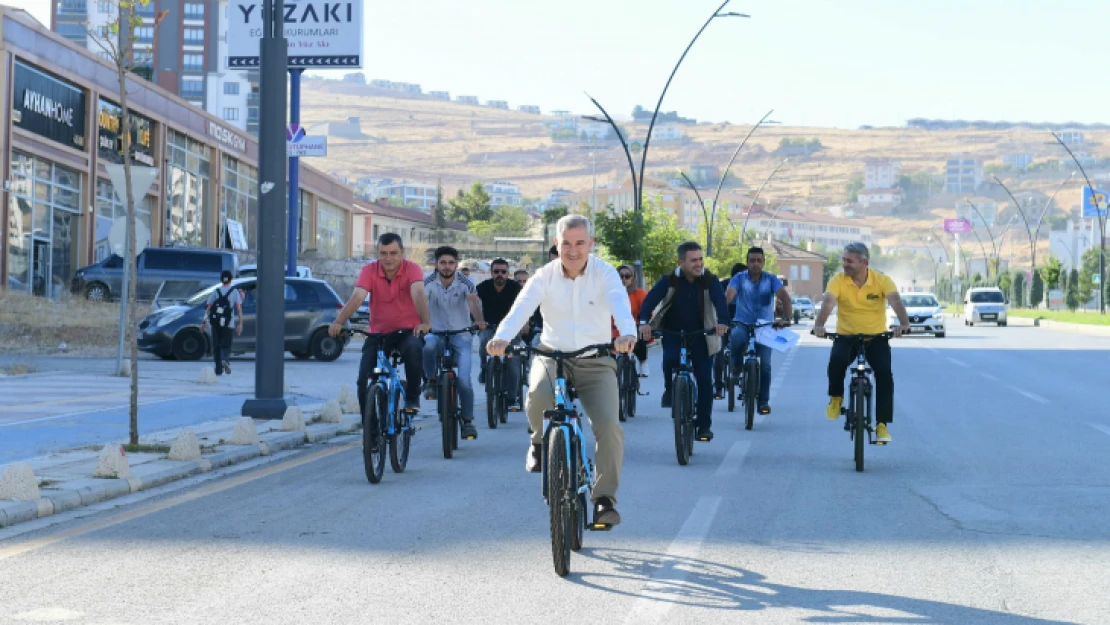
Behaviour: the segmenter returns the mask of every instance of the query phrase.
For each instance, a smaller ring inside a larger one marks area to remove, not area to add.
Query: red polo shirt
[[[424,275],[419,265],[408,260],[403,261],[392,281],[387,279],[379,261],[374,261],[364,266],[355,285],[370,292],[370,332],[375,333],[388,333],[396,330],[413,328],[421,323],[411,293],[411,284],[424,281]]]

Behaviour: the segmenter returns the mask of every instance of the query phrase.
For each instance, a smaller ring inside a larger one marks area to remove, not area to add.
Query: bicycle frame
[[[391,415],[395,413],[399,398],[402,404],[406,399],[404,387],[400,382],[396,368],[392,364],[389,357],[382,348],[382,344],[379,344],[376,367],[370,372],[371,385],[382,382],[384,377],[387,399],[387,408],[386,415]],[[393,436],[398,433],[391,418],[383,420],[387,423],[381,430],[388,436]],[[377,339],[384,341],[385,335],[377,335]],[[403,429],[411,429],[411,424],[406,424]]]
[[[583,439],[583,432],[581,428],[580,417],[570,396],[565,377],[563,360],[556,358],[555,403],[555,408],[545,412],[544,417],[542,468],[543,477],[542,484],[542,493],[546,503],[550,494],[547,491],[547,442],[551,428],[556,427],[567,429],[565,439],[567,443],[565,451],[568,465],[572,470],[575,475],[578,468],[584,469],[584,479],[577,487],[576,495],[588,493],[594,480],[594,474],[592,464],[587,457],[583,446],[578,443],[579,458],[574,458],[574,445]]]

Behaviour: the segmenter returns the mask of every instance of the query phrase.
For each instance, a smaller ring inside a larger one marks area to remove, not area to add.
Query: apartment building
[[[429,91],[428,96],[432,99],[446,101],[450,101],[450,93],[447,91]]]
[[[499,100],[490,100],[486,102],[486,107],[504,110],[509,110],[509,105],[507,101]]]
[[[668,185],[656,180],[646,180],[644,193],[648,200],[675,218],[678,226],[695,234],[705,221],[705,214],[698,202],[697,196],[688,188]],[[596,188],[596,211],[604,211],[611,205],[617,213],[633,209],[635,196],[631,180],[621,185],[603,185]],[[739,223],[744,211],[751,201],[747,195],[724,190],[719,199],[717,205],[717,215],[726,216],[735,223]],[[593,188],[562,197],[566,205],[572,207],[584,205],[592,207],[595,195]],[[706,204],[706,210],[710,209],[715,190],[706,189],[702,192],[702,197]]]
[[[379,202],[368,202],[356,199],[353,203],[354,219],[353,256],[370,257],[374,255],[373,245],[382,234],[393,233],[401,235],[407,248],[423,246],[434,246],[437,240],[434,218],[430,213],[412,209],[395,207]],[[445,224],[448,231],[464,232],[468,229],[465,224],[449,221]],[[409,260],[422,261],[412,255]]]
[[[748,219],[748,230],[753,232],[755,236],[762,236],[797,244],[803,244],[810,241],[835,249],[856,241],[871,245],[874,240],[873,228],[859,219],[845,219],[824,215],[799,213],[783,209],[777,212],[768,213],[765,209],[756,209]]]
[[[955,155],[946,160],[946,193],[954,194],[970,193],[976,191],[983,182],[983,162],[979,159],[963,155]]]
[[[503,182],[499,181],[486,184],[485,188],[491,199],[492,206],[521,206],[524,202],[518,185],[508,182]]]
[[[144,23],[135,30],[134,47],[137,67],[147,67],[146,74],[152,82],[202,109],[207,103],[206,73],[217,67],[217,16],[219,12],[219,0],[152,0],[147,6],[137,5],[136,12]],[[98,41],[114,38],[107,26],[117,18],[118,2],[98,0],[52,0],[51,30],[107,60],[109,55]],[[154,17],[164,11],[166,15],[155,29]]]
[[[405,181],[395,181],[391,179],[380,179],[368,185],[364,193],[374,201],[387,201],[391,198],[401,203],[406,207],[417,208],[423,211],[429,211],[435,206],[437,191],[437,185],[433,184]]]
[[[865,161],[864,182],[864,189],[870,190],[881,189],[891,189],[897,186],[898,180],[901,170],[901,162],[893,159],[873,159]]]
[[[229,4],[228,0],[220,0],[217,15],[217,42],[213,68],[207,75],[207,95],[205,109],[212,114],[218,116],[227,123],[251,134],[257,137],[259,124],[259,84],[260,76],[258,68],[242,69],[232,69],[227,66],[228,50],[227,36]]]
[[[541,114],[541,110],[539,106],[535,105],[519,105],[517,108],[518,111],[531,114]]]
[[[479,98],[476,96],[469,96],[461,95],[456,97],[456,102],[461,104],[479,106]]]

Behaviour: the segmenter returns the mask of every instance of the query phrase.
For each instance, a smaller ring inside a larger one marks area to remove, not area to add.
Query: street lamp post
[[[628,160],[633,182],[633,202],[638,232],[643,229],[643,213],[642,209],[644,173],[651,137],[658,114],[666,94],[680,66],[693,46],[714,19],[728,17],[737,17],[750,18],[747,14],[733,12],[721,13],[731,0],[724,0],[717,10],[708,18],[689,43],[675,65],[660,95],[653,113],[643,145],[639,172],[637,173],[628,144],[615,122],[595,98],[586,95],[602,113],[619,138]],[[638,257],[634,262],[638,282],[642,287],[644,283],[643,264],[643,236],[638,242]]]
[[[997,184],[1002,187],[1013,202],[1026,227],[1028,235],[1031,255],[1030,270],[1030,277],[1026,301],[1031,303],[1032,287],[1032,276],[1036,269],[1036,254],[1040,227],[1044,217],[1051,206],[1055,197],[1062,189],[1078,173],[1073,171],[1056,189],[1046,202],[1038,217],[1034,226],[1030,225],[1028,218],[1017,199],[1008,188],[996,175],[992,175]]]
[[[925,246],[933,262],[934,274],[934,291],[939,283],[939,274],[937,265],[939,261],[936,257],[934,257],[931,250],[931,246],[927,243],[926,239],[917,234],[916,236]],[[931,234],[928,238],[932,238]]]
[[[1107,206],[1105,200],[1095,207],[1099,223],[1099,246],[1100,250],[1099,259],[1099,276],[1100,282],[1099,305],[1100,314],[1105,314],[1105,299],[1102,295],[1102,282],[1105,278],[1105,246],[1107,211]],[[1052,132],[1054,138],[1068,153],[1079,169],[1083,176],[1088,188],[1091,192],[1093,202],[1097,195],[1082,165],[1069,147],[1056,133]]]
[[[972,209],[982,222],[987,230],[992,245],[992,249],[996,262],[1000,263],[998,250],[993,233],[987,221],[973,202],[965,196],[964,199],[970,205]],[[981,239],[973,226],[972,230],[980,244],[981,250],[986,257],[987,255]],[[990,262],[990,258],[987,256],[987,273],[989,278],[991,273]],[[996,277],[998,272],[995,271]]]
[[[762,191],[779,170],[790,159],[784,158],[772,171],[768,176],[761,184],[754,195],[748,211],[744,219],[740,235],[740,243],[743,245],[747,224],[756,203]]]

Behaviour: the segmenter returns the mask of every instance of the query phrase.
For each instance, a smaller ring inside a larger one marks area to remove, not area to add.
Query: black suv
[[[322,361],[334,361],[342,354],[347,339],[329,337],[327,331],[328,327],[335,319],[344,302],[327,283],[320,280],[286,277],[285,282],[285,349],[299,359],[315,358]],[[198,360],[210,352],[210,334],[201,330],[207,298],[218,285],[214,285],[197,293],[183,304],[158,310],[144,317],[138,325],[138,346],[140,350],[155,354],[165,359]],[[232,354],[239,354],[256,351],[256,278],[246,278],[231,283],[243,293],[243,330],[241,335],[233,333]]]

